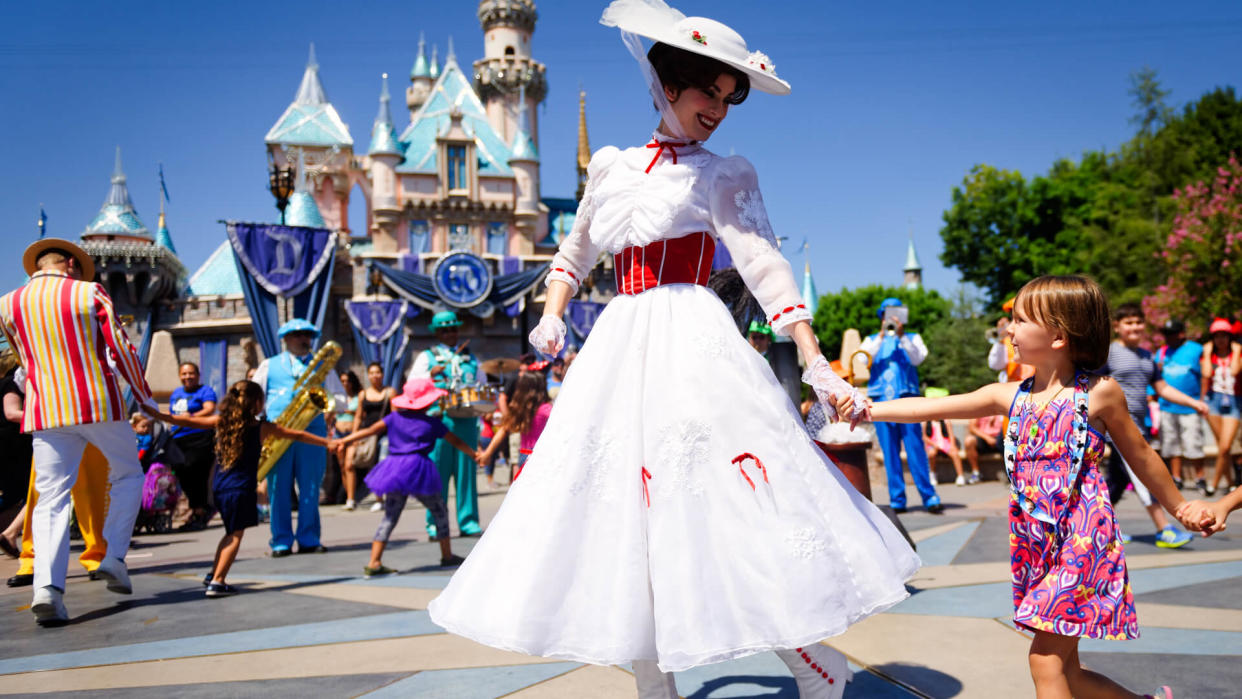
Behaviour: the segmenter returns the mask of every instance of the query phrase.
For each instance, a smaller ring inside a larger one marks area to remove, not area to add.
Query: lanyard
[[[1066,480],[1066,503],[1077,482],[1084,460],[1088,421],[1088,409],[1087,390],[1089,378],[1086,373],[1079,372],[1075,377],[1075,389],[1073,399],[1073,417],[1070,441],[1070,468]],[[1044,510],[1040,505],[1020,491],[1017,485],[1015,470],[1016,451],[1019,438],[1019,416],[1011,415],[1004,445],[1004,455],[1006,471],[1010,481],[1010,490],[1022,510],[1036,519],[1056,526],[1069,509],[1065,507],[1060,515],[1054,515]],[[1015,407],[1029,401],[1034,376],[1022,381],[1014,400]]]

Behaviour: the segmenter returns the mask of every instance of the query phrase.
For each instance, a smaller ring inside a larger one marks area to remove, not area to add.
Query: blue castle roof
[[[415,62],[411,70],[410,78],[432,78],[430,67],[425,52],[425,40],[421,32],[418,47],[418,54]]]
[[[372,140],[367,154],[374,155],[403,155],[403,151],[397,139],[393,125],[389,106],[390,98],[388,90],[387,72],[382,75],[382,85],[379,110],[372,129]]]
[[[120,235],[151,239],[151,234],[142,222],[133,206],[127,186],[127,179],[122,168],[121,151],[119,145],[116,150],[114,171],[112,175],[109,193],[100,211],[83,232],[82,236]]]
[[[353,141],[348,128],[328,99],[318,75],[318,68],[312,43],[307,66],[295,98],[265,137],[265,143],[272,144],[315,146],[353,146]]]
[[[432,87],[430,96],[400,137],[405,157],[404,162],[396,168],[397,172],[438,174],[437,151],[437,137],[451,128],[451,113],[456,109],[462,113],[462,128],[474,139],[478,157],[479,175],[512,175],[512,170],[508,163],[513,154],[503,139],[491,126],[484,107],[466,76],[450,53],[437,81]]]
[[[171,235],[166,225],[166,219],[165,214],[161,211],[159,220],[158,229],[155,240],[156,244],[165,248],[176,256],[177,252],[172,240]]]
[[[221,295],[241,295],[243,291],[231,245],[226,239],[216,249],[207,260],[190,278],[186,294],[196,296]]]

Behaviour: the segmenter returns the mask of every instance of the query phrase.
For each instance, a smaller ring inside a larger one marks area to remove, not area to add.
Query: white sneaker
[[[791,670],[796,680],[800,699],[841,699],[845,690],[845,684],[852,679],[853,674],[844,655],[829,647],[817,643],[792,650],[781,650],[776,653]]]
[[[966,486],[966,479],[964,475],[958,475],[955,480],[955,486]]]
[[[356,504],[354,500],[347,500],[342,506],[342,511],[351,511],[355,510]]]
[[[132,586],[126,565],[122,560],[105,556],[96,570],[97,577],[107,581],[107,589],[118,594],[132,594]]]
[[[63,593],[51,585],[35,590],[31,606],[31,610],[36,618],[36,622],[41,626],[51,626],[66,623],[69,619],[66,608],[63,602]]]
[[[939,485],[937,477],[934,471],[929,473],[929,478],[931,485],[935,486]]]
[[[370,511],[373,512],[381,512],[384,508],[382,502],[378,501],[371,506]]]

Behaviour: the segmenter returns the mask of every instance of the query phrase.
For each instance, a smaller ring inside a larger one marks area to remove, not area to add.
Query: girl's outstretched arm
[[[339,440],[342,446],[364,439],[373,435],[381,434],[386,431],[386,424],[382,419],[365,428],[357,429]]]
[[[974,392],[937,398],[925,398],[913,397],[872,403],[871,416],[873,422],[914,423],[945,419],[966,419],[1007,414],[1019,386],[1018,382],[988,384]]]
[[[261,438],[265,441],[273,436],[278,438],[289,439],[319,446],[330,448],[334,448],[334,441],[305,431],[289,429],[273,422],[264,421],[261,427]]]
[[[493,436],[487,448],[477,453],[477,461],[480,463],[485,463],[490,460],[496,452],[503,441],[507,440],[509,432],[503,425],[496,428]],[[475,454],[470,457],[475,459]]]
[[[1102,422],[1109,437],[1133,472],[1167,511],[1176,517],[1185,500],[1174,483],[1164,462],[1143,437],[1134,421],[1130,416],[1122,389],[1115,380],[1104,379],[1099,381],[1090,389],[1089,398],[1092,417]]]
[[[144,406],[143,409],[151,417],[176,426],[203,429],[214,429],[218,423],[219,415],[197,416],[188,415],[186,416],[178,416],[149,409]]]
[[[475,460],[478,455],[475,450],[468,445],[458,436],[448,431],[443,437],[448,443],[470,459]]]

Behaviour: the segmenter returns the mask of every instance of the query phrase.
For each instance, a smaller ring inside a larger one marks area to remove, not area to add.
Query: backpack
[[[156,462],[151,465],[144,478],[142,494],[141,508],[144,514],[171,513],[178,503],[182,492],[178,480],[169,467],[162,462]]]

